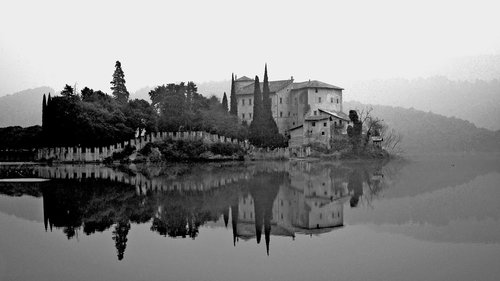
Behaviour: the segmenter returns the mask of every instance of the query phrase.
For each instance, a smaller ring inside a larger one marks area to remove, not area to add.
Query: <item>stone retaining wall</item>
[[[140,150],[148,143],[162,141],[167,139],[178,140],[202,140],[206,143],[228,143],[237,144],[249,152],[253,159],[287,159],[291,157],[305,157],[310,155],[310,149],[306,148],[280,148],[272,150],[257,148],[251,145],[247,140],[242,141],[219,135],[201,131],[190,131],[186,132],[158,132],[112,145],[100,147],[57,147],[37,149],[35,157],[36,161],[50,160],[58,162],[101,162],[110,157],[116,152],[120,152],[128,145],[135,146],[136,150]]]

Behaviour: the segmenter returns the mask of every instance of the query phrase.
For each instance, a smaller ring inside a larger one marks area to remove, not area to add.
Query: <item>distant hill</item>
[[[224,91],[229,99],[231,88],[231,81],[229,80],[225,80],[223,81],[215,81],[205,82],[197,84],[198,88],[198,92],[207,97],[214,95],[219,98],[222,99]]]
[[[347,112],[351,109],[360,109],[368,107],[373,107],[372,115],[382,119],[392,128],[400,132],[403,136],[402,148],[409,153],[430,152],[453,152],[476,151],[474,152],[500,151],[500,131],[493,131],[477,127],[468,121],[452,117],[447,117],[433,113],[399,107],[375,105],[367,105],[353,101],[348,102],[344,102],[344,111]]]
[[[473,122],[476,126],[494,130],[500,130],[500,79],[488,80],[462,81],[452,80],[442,76],[435,76],[430,78],[413,80],[401,79],[371,80],[350,83],[342,86],[346,89],[344,93],[344,101],[354,100],[369,104],[396,106],[434,112],[438,114],[450,117],[455,117]],[[223,92],[230,93],[230,80],[198,83],[199,92],[205,96],[215,95],[222,99]],[[489,77],[496,72],[491,69]]]
[[[130,99],[142,99],[147,101],[150,102],[149,92],[154,89],[154,87],[146,86],[130,94]]]
[[[394,106],[399,106],[407,108],[412,107],[419,110],[428,111],[450,117],[454,116],[462,119],[471,121],[479,127],[495,130],[500,130],[500,80],[496,79],[487,81],[481,80],[477,80],[474,82],[450,80],[445,77],[436,76],[431,78],[410,80],[402,79],[375,80],[352,83],[352,85],[342,85],[346,88],[344,100],[354,100],[369,104],[374,104]]]
[[[39,88],[30,89],[19,92],[13,94],[0,97],[0,127],[15,126],[20,126],[24,127],[36,125],[41,125],[42,103],[43,94],[47,94],[51,93],[53,96],[55,91],[49,87],[37,87]]]
[[[474,151],[500,151],[500,130],[494,131],[480,128],[468,121],[452,117],[447,117],[434,113],[400,107],[377,105],[372,105],[374,115],[384,120],[390,126],[403,134],[403,148],[409,152],[451,152]],[[43,94],[54,93],[54,89],[47,87],[40,87],[0,97],[0,127],[15,126],[24,126],[41,125],[41,104]],[[219,82],[209,82],[198,84],[199,92],[206,96],[214,95],[221,97],[225,90],[229,95],[230,81],[223,81]],[[132,94],[130,98],[141,98],[149,101],[148,93],[153,88],[145,87]],[[366,104],[347,100],[344,104],[344,111],[348,112],[349,109],[366,107]],[[491,106],[483,105],[490,109],[500,105],[500,101],[496,101],[497,97],[491,97]],[[489,113],[489,118],[494,119],[500,114],[500,110]],[[495,85],[498,81],[480,82],[486,85]],[[449,101],[450,105],[457,101]]]

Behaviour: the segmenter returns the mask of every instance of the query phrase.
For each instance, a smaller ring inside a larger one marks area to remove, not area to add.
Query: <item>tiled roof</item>
[[[330,117],[326,115],[311,115],[313,116],[309,116],[305,117],[305,121],[318,121],[320,120],[329,119]]]
[[[295,90],[307,88],[322,88],[340,90],[344,90],[343,88],[328,84],[320,81],[314,80],[310,81],[312,80],[304,82],[296,83],[293,84],[293,89]]]
[[[271,94],[272,93],[274,93],[284,88],[293,82],[292,80],[279,80],[277,81],[269,81],[269,86]],[[240,95],[253,94],[254,92],[254,83],[251,84],[246,86],[240,89],[240,90],[236,93]],[[263,88],[263,83],[260,83],[261,92]]]
[[[248,77],[244,76],[243,76],[239,78],[234,81],[253,81],[255,80]]]
[[[343,112],[333,111],[331,111],[323,109],[319,109],[319,111],[323,112],[338,118],[346,121],[350,121],[349,116]]]

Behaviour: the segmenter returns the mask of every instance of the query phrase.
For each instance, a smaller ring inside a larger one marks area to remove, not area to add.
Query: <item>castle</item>
[[[289,146],[299,146],[313,142],[320,142],[329,145],[331,139],[337,136],[345,135],[347,127],[350,121],[348,115],[343,112],[342,103],[342,88],[319,81],[311,80],[304,82],[294,82],[293,76],[288,80],[269,81],[270,96],[273,116],[280,133],[290,138]],[[240,121],[250,124],[253,118],[253,97],[255,80],[244,76],[239,78],[235,77],[235,93],[237,98],[238,112],[238,117]],[[261,90],[264,83],[260,83]]]

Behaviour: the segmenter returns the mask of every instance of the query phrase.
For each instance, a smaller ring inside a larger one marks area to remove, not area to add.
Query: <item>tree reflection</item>
[[[127,236],[131,226],[129,222],[127,221],[121,221],[123,222],[119,222],[115,225],[115,229],[113,231],[113,239],[115,242],[115,246],[117,250],[117,254],[118,260],[122,260],[124,256],[124,253],[126,248],[127,240],[128,242]]]
[[[350,200],[350,206],[353,207],[357,207],[360,198],[363,194],[363,184],[362,177],[360,171],[355,169],[356,170],[353,170],[349,176],[348,189],[349,193],[352,194]]]
[[[110,229],[119,261],[124,258],[128,240],[127,236],[134,224],[151,223],[150,231],[173,238],[195,238],[199,235],[200,227],[209,222],[218,223],[227,227],[230,221],[233,235],[233,244],[254,239],[260,244],[263,232],[268,256],[272,236],[293,237],[297,234],[320,235],[343,225],[343,206],[348,200],[351,207],[357,207],[364,196],[368,200],[385,188],[382,171],[383,164],[357,165],[339,165],[328,163],[289,162],[285,163],[268,163],[245,167],[193,167],[185,165],[150,169],[146,178],[170,184],[176,188],[161,191],[150,189],[138,191],[137,186],[127,183],[109,180],[117,177],[110,173],[103,179],[98,178],[100,173],[92,174],[91,178],[67,179],[54,179],[49,182],[33,184],[0,184],[0,192],[12,196],[27,194],[38,197],[43,196],[44,225],[46,230],[61,229],[68,239],[76,238],[79,232],[89,235]],[[133,172],[135,176],[141,175],[145,168]],[[201,185],[214,187],[209,189],[198,189]]]

